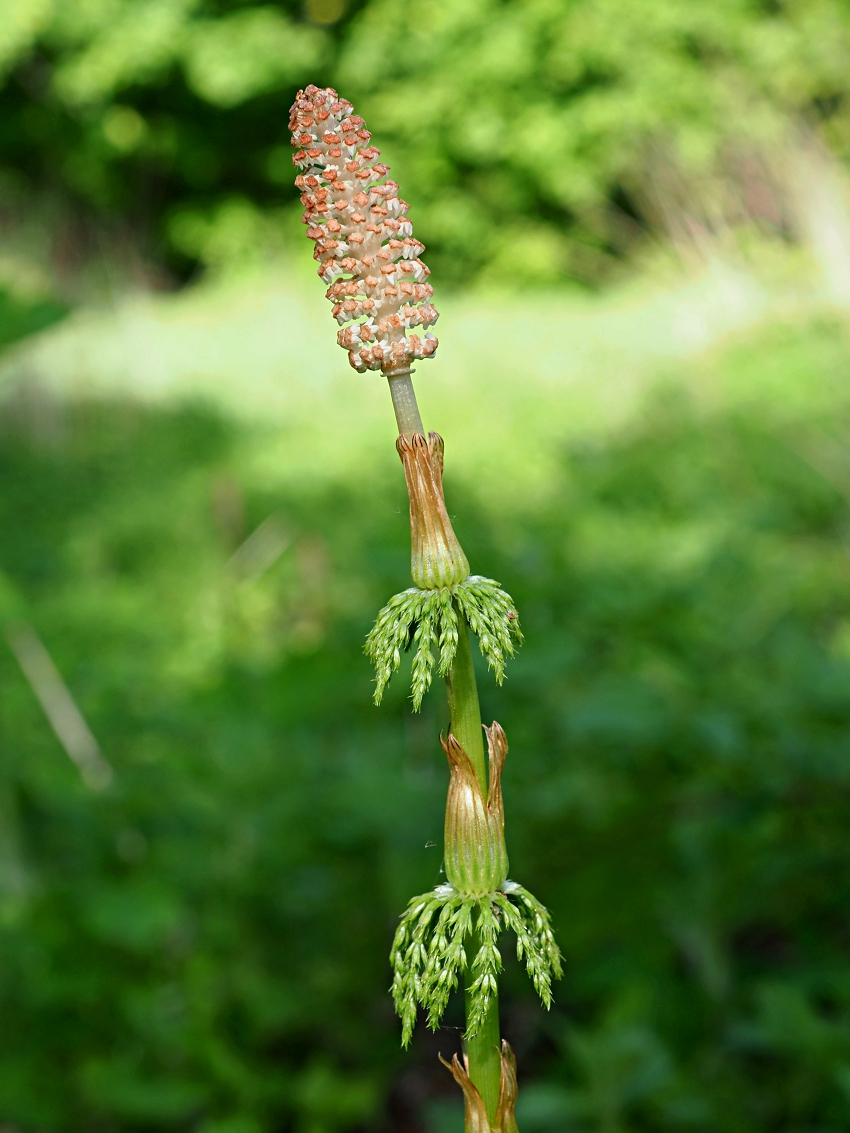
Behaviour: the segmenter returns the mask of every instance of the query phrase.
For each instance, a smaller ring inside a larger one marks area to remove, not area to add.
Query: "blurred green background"
[[[459,1004],[436,1037],[422,1029],[404,1054],[389,997],[388,943],[406,898],[439,882],[446,769],[436,738],[448,715],[439,688],[413,717],[400,677],[378,711],[362,641],[379,606],[409,581],[406,500],[383,379],[349,371],[301,230],[285,123],[294,91],[308,82],[335,84],[365,117],[401,185],[434,276],[442,348],[417,377],[425,422],[446,436],[448,503],[474,570],[499,579],[518,601],[527,640],[501,691],[481,672],[483,714],[500,719],[511,741],[505,784],[511,873],[550,905],[567,967],[551,1014],[541,1010],[507,946],[503,1029],[519,1054],[522,1133],[836,1133],[850,1128],[850,192],[850,4],[845,0],[312,0],[261,5],[219,0],[1,0],[0,8],[0,1129],[5,1133],[461,1133],[461,1099],[435,1056],[459,1049]]]

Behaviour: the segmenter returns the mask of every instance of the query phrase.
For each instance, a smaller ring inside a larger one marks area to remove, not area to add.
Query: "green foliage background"
[[[766,146],[779,146],[802,120],[816,126],[840,156],[850,156],[850,11],[845,0],[415,0],[312,0],[258,5],[226,0],[4,0],[0,64],[7,79],[0,96],[0,166],[12,201],[42,193],[46,208],[73,208],[102,222],[118,217],[131,221],[146,251],[183,276],[199,261],[215,263],[237,244],[265,241],[297,224],[285,113],[297,88],[310,82],[337,85],[366,117],[402,185],[416,185],[413,220],[442,282],[467,283],[480,272],[490,282],[543,285],[568,279],[597,283],[646,240],[659,215],[657,176],[670,165],[687,180],[737,168]],[[770,225],[783,229],[782,218],[767,212]]]
[[[89,791],[54,739],[10,651],[0,651],[2,757],[0,1115],[21,1130],[127,1129],[228,1131],[459,1128],[460,1111],[434,1055],[454,1049],[459,1014],[435,1039],[422,1032],[403,1056],[387,993],[389,938],[407,896],[439,881],[445,774],[434,739],[447,711],[438,689],[429,694],[421,718],[411,717],[400,680],[377,711],[361,646],[374,612],[405,576],[408,553],[402,480],[390,462],[365,480],[271,488],[255,473],[255,452],[287,436],[234,423],[201,406],[169,409],[116,401],[53,404],[23,397],[6,405],[0,449],[0,501],[5,617],[28,615],[49,647],[116,770],[106,792]],[[568,972],[546,1017],[508,953],[504,1025],[522,1060],[522,1130],[840,1130],[850,1121],[850,971],[847,959],[850,646],[848,329],[824,318],[764,330],[700,363],[711,382],[761,391],[745,406],[695,401],[672,373],[635,423],[606,440],[568,445],[548,493],[498,510],[448,476],[452,507],[469,558],[511,586],[528,638],[501,691],[482,673],[484,714],[503,723],[511,743],[505,778],[512,874],[551,905]],[[232,558],[235,545],[272,515],[287,549],[259,575]]]

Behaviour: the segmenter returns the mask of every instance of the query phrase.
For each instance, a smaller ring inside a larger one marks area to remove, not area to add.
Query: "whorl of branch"
[[[362,118],[353,114],[353,106],[330,88],[320,89],[311,85],[299,93],[290,113],[294,163],[302,172],[295,178],[306,210],[302,218],[308,226],[308,236],[316,242],[314,257],[320,264],[318,274],[329,287],[326,295],[333,303],[333,314],[342,328],[338,333],[338,343],[349,352],[350,364],[358,371],[406,372],[412,360],[433,356],[437,346],[436,336],[424,330],[437,321],[438,313],[429,302],[434,290],[426,281],[430,271],[418,257],[425,247],[413,237],[407,203],[398,197],[398,184],[386,178],[388,167],[377,160],[381,151],[369,144],[371,137]]]

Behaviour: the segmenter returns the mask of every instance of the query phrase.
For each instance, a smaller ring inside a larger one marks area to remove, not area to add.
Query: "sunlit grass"
[[[446,436],[448,474],[473,482],[491,499],[522,501],[546,492],[562,445],[570,438],[608,433],[631,419],[647,388],[668,373],[698,397],[733,403],[761,397],[788,405],[830,395],[836,350],[823,345],[825,370],[804,375],[805,367],[781,364],[775,375],[761,367],[755,385],[749,378],[744,344],[734,378],[713,378],[712,353],[774,332],[770,327],[804,324],[820,313],[840,323],[844,313],[830,306],[825,286],[811,267],[772,248],[734,263],[718,259],[688,273],[664,261],[627,286],[595,297],[568,294],[439,296],[441,346],[435,360],[418,365],[416,381],[426,424]],[[306,260],[272,270],[235,275],[173,295],[128,297],[109,310],[80,311],[63,325],[20,345],[0,371],[0,381],[7,388],[21,379],[65,394],[128,395],[145,401],[208,400],[228,414],[264,426],[267,441],[256,448],[257,474],[274,481],[335,480],[359,475],[365,461],[376,468],[394,463],[392,413],[382,377],[351,372],[335,338],[322,290]]]

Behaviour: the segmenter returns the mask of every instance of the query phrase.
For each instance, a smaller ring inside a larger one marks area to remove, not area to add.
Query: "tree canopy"
[[[844,0],[524,0],[307,1],[255,5],[225,0],[5,0],[0,62],[6,82],[0,97],[0,161],[9,194],[44,194],[131,224],[149,255],[162,258],[180,275],[227,253],[228,242],[271,240],[298,210],[285,127],[287,108],[298,87],[311,82],[337,86],[362,113],[412,203],[417,232],[429,247],[429,263],[448,282],[479,276],[524,286],[571,278],[594,283],[641,241],[656,220],[659,169],[687,178],[740,170],[740,147],[773,145],[794,122],[806,121],[843,157],[850,153],[850,9]]]

